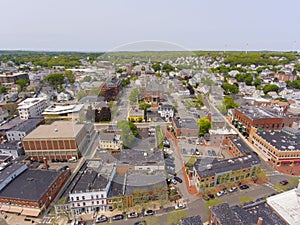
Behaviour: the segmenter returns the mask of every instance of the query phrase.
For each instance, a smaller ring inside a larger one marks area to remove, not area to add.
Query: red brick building
[[[70,176],[70,170],[53,171],[47,170],[39,170],[27,169],[7,185],[0,193],[0,198],[1,210],[8,212],[19,213],[26,216],[32,216],[36,217],[43,211],[47,209],[50,204],[55,198],[58,193]]]
[[[234,112],[233,119],[232,123],[243,133],[249,135],[252,126],[253,127],[263,130],[280,130],[284,127],[291,127],[294,121],[300,121],[300,117],[294,116],[288,116],[284,114],[274,110],[264,108],[254,107],[249,106],[249,107],[235,109]]]
[[[38,127],[33,131],[26,136],[22,139],[25,154],[29,156],[35,160],[41,161],[45,158],[49,160],[67,160],[73,157],[79,158],[81,156],[81,152],[83,152],[89,144],[95,132],[93,126],[86,124],[80,123],[76,123],[72,121],[56,121],[49,125],[42,125]]]
[[[100,93],[104,98],[105,102],[106,101],[114,100],[117,96],[120,91],[121,91],[122,87],[122,81],[119,79],[115,77],[114,77],[101,84],[100,87]]]

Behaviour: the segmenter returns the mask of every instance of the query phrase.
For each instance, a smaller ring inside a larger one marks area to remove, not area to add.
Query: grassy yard
[[[291,178],[290,178],[286,181],[288,181],[288,184],[284,185],[283,185],[279,183],[275,184],[274,187],[275,188],[282,191],[286,191],[297,187],[299,182],[299,178],[295,177]]]
[[[157,140],[158,138],[157,143],[159,147],[159,148],[163,148],[163,144],[162,142],[164,139],[164,135],[162,130],[160,126],[156,126]]]
[[[252,201],[253,201],[254,197],[252,196],[240,196],[239,198],[240,202],[238,203],[242,204]]]
[[[167,220],[168,224],[179,224],[180,220],[181,219],[189,217],[189,215],[187,211],[188,210],[177,210],[179,211],[174,211],[168,214],[167,215]]]

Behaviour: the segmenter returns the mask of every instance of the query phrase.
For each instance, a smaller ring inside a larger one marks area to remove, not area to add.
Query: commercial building
[[[52,120],[79,120],[77,119],[84,116],[84,106],[83,104],[79,104],[77,105],[52,105],[46,108],[42,114],[47,121]]]
[[[0,198],[1,210],[7,212],[19,213],[26,216],[31,216],[36,217],[43,211],[47,209],[50,204],[54,199],[69,177],[71,173],[68,169],[59,171],[42,170],[26,169],[16,177],[0,191]]]
[[[300,133],[293,133],[291,128],[287,129],[283,129],[282,131],[260,131],[257,129],[252,129],[250,133],[249,141],[256,147],[256,149],[264,159],[264,160],[268,161],[275,166],[279,166],[300,165]]]
[[[114,163],[108,163],[101,160],[95,161],[89,161],[87,165],[84,166],[82,171],[78,175],[78,180],[74,187],[70,190],[69,195],[69,203],[72,211],[76,215],[83,213],[91,213],[95,211],[100,211],[104,212],[108,209],[107,204],[107,197],[110,190],[112,180],[115,175],[116,171]]]
[[[192,118],[173,118],[172,123],[175,133],[177,137],[196,138],[199,136],[199,128],[196,121]]]
[[[49,125],[41,125],[34,130],[22,139],[24,150],[26,155],[30,156],[32,159],[40,161],[45,157],[51,160],[66,160],[70,159],[74,157],[78,158],[85,152],[92,141],[95,135],[94,127],[92,124],[75,122],[69,121],[56,121]]]
[[[0,74],[0,83],[1,85],[6,86],[11,85],[16,83],[16,81],[20,79],[29,80],[29,77],[27,73],[19,72],[21,73],[12,73]]]
[[[129,150],[123,150],[120,152],[119,159],[117,163],[117,173],[123,175],[129,170],[164,170],[165,168],[163,153],[162,151],[157,149],[149,150],[137,150],[131,149]]]
[[[299,185],[297,189],[293,189],[267,198],[267,202],[270,207],[286,222],[286,224],[292,225],[296,225],[300,224],[300,190]]]
[[[18,141],[9,141],[11,142],[7,142],[0,144],[0,153],[5,155],[12,156],[14,159],[20,157],[18,156],[24,155],[24,150],[22,144],[22,142]]]
[[[27,98],[19,104],[17,110],[18,108],[20,118],[24,120],[26,120],[30,118],[37,117],[41,116],[43,112],[46,108],[48,104],[46,99],[40,98]]]
[[[6,187],[12,180],[27,169],[27,166],[24,164],[15,163],[9,162],[5,162],[0,164],[0,191]]]
[[[283,112],[279,112],[275,110],[259,107],[247,106],[249,107],[239,108],[234,110],[233,121],[232,120],[233,125],[239,129],[244,135],[249,136],[251,128],[253,127],[257,128],[261,130],[280,130],[284,127],[291,127],[294,121],[300,121],[300,117],[296,116],[289,115],[285,115]]]
[[[256,173],[260,171],[260,160],[258,156],[253,152],[243,140],[237,137],[228,137],[228,144],[227,148],[232,151],[232,155],[236,155],[237,156],[231,159],[218,161],[217,159],[205,158],[197,160],[193,167],[193,180],[195,184],[196,188],[199,192],[203,191],[208,188],[215,187],[222,185],[227,185],[235,182],[239,182],[256,175]]]
[[[210,212],[209,225],[269,225],[273,224],[280,225],[287,225],[287,223],[268,206],[263,203],[256,204],[252,207],[247,208],[243,208],[240,206],[229,207],[228,203],[223,203],[218,205],[210,207]]]

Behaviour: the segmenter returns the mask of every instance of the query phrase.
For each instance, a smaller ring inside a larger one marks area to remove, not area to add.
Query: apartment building
[[[43,112],[46,108],[48,104],[46,99],[40,98],[27,98],[19,104],[17,110],[18,108],[19,114],[21,119],[26,120],[30,118],[41,116]]]

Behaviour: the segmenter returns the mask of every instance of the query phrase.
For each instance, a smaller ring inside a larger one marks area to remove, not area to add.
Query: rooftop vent
[[[288,146],[289,151],[290,150],[294,150],[296,148],[293,146]]]
[[[58,129],[56,128],[53,130],[56,132],[58,132]]]
[[[209,164],[206,166],[209,171],[211,169],[213,165],[211,164]]]

